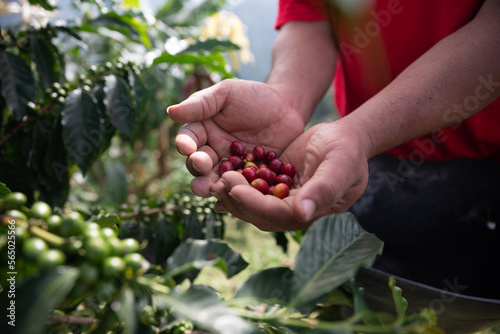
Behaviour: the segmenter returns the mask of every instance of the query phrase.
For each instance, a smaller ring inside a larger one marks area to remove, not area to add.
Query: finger
[[[367,179],[357,169],[345,168],[353,162],[347,157],[336,156],[335,161],[326,160],[321,163],[312,177],[297,191],[293,204],[293,211],[295,215],[300,221],[305,222],[311,221],[324,214],[329,213],[344,211],[357,200],[366,186]]]
[[[223,197],[223,204],[226,209],[241,219],[251,223],[260,229],[266,231],[278,231],[304,229],[308,227],[295,220],[291,208],[292,200],[289,196],[283,200],[270,195],[264,195],[259,191],[250,186],[246,180],[238,173],[225,173],[222,177],[223,182],[228,192],[227,197]]]
[[[218,157],[215,151],[210,147],[206,145],[200,147],[197,151],[191,154],[188,158],[186,162],[186,166],[190,173],[195,176],[206,175],[210,173],[214,168],[214,167],[219,161]]]
[[[219,179],[219,175],[214,172],[210,172],[209,174],[201,176],[194,178],[191,182],[191,190],[195,195],[206,198],[212,197],[214,194],[211,193],[211,188]]]
[[[188,98],[182,102],[176,105],[168,106],[167,111],[168,115],[176,122],[181,123],[188,123],[201,121],[215,116],[222,108],[230,91],[229,87],[231,84],[231,80],[225,80],[210,87],[197,92],[193,94]]]
[[[205,128],[202,123],[198,122],[193,122],[185,125],[181,128],[176,136],[175,140],[175,144],[179,152],[184,155],[188,156],[197,151],[199,147],[206,144],[208,136]]]

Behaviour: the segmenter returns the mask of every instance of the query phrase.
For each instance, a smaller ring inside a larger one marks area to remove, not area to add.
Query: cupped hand
[[[237,217],[267,231],[301,230],[309,227],[313,221],[327,214],[346,211],[364,192],[368,179],[368,170],[366,142],[362,142],[363,135],[354,127],[345,122],[338,122],[320,124],[313,127],[301,135],[282,152],[281,159],[294,165],[297,173],[295,177],[295,184],[288,197],[282,199],[269,195],[263,195],[257,190],[251,187],[241,174],[236,172],[226,172],[211,188],[211,192],[218,198],[217,209],[230,212]]]
[[[191,184],[192,192],[199,196],[206,197],[211,197],[210,188],[219,178],[214,168],[219,162],[221,158],[228,156],[230,143],[235,140],[242,142],[247,150],[251,150],[255,145],[261,145],[267,150],[274,150],[279,154],[295,139],[304,131],[304,121],[299,112],[291,107],[278,91],[264,83],[243,80],[231,79],[221,82],[211,87],[195,93],[178,105],[170,106],[167,110],[171,118],[177,123],[186,123],[177,134],[175,141],[176,146],[180,153],[188,156],[186,164],[189,171],[196,177]]]

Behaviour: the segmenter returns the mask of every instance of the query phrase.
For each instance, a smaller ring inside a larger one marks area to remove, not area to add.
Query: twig
[[[89,317],[81,317],[69,315],[59,315],[53,314],[48,316],[48,321],[54,323],[65,323],[83,325],[93,325],[98,323],[98,319]]]
[[[120,215],[119,216],[120,220],[124,220],[136,218],[142,216],[149,216],[154,215],[162,211],[162,208],[152,208],[154,209],[147,210],[143,212],[133,212]]]
[[[8,140],[14,135],[22,129],[27,124],[32,121],[38,119],[38,116],[30,116],[25,119],[15,127],[9,132],[4,135],[0,140],[0,143],[6,142]]]

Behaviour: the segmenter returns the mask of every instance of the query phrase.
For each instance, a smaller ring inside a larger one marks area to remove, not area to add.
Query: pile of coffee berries
[[[247,152],[241,142],[237,141],[233,141],[229,146],[230,156],[222,159],[219,165],[219,171],[220,175],[228,171],[236,171],[241,173],[252,186],[264,194],[270,194],[282,199],[288,196],[290,189],[294,184],[295,169],[292,164],[284,162],[277,157],[277,153],[273,151],[266,151],[263,147],[258,145],[253,148],[252,152]]]

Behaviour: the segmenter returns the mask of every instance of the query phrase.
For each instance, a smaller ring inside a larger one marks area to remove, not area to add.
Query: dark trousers
[[[441,162],[409,161],[386,155],[380,155],[370,160],[370,179],[367,189],[360,199],[350,210],[356,217],[364,229],[377,235],[385,244],[383,253],[377,260],[374,267],[389,273],[438,288],[450,290],[450,284],[460,290],[454,292],[477,297],[500,299],[500,163],[492,160],[473,160],[469,159]]]

